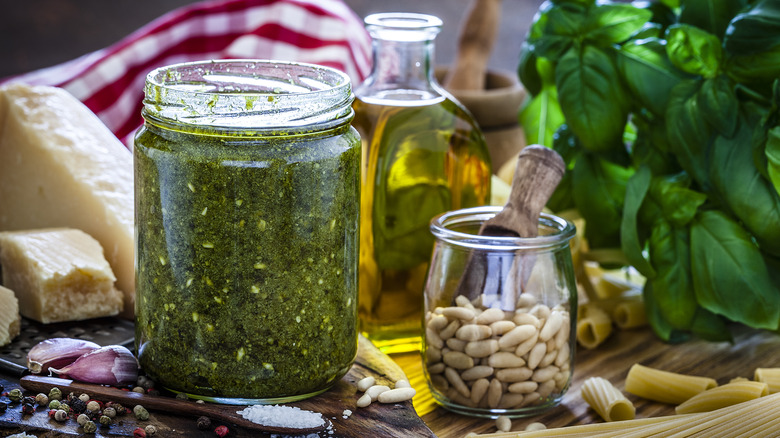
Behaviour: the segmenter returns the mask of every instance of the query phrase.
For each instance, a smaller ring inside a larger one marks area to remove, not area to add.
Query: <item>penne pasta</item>
[[[647,325],[647,320],[644,302],[640,299],[636,298],[625,299],[616,304],[612,312],[612,317],[616,325],[622,329],[629,329],[641,327]]]
[[[584,381],[581,391],[583,399],[607,422],[633,419],[635,415],[635,408],[631,402],[616,388],[606,379],[599,377],[591,377]]]
[[[755,381],[762,382],[767,384],[769,393],[772,394],[780,392],[780,368],[758,368],[755,370],[754,379]]]
[[[576,337],[579,343],[586,348],[590,349],[594,348],[604,342],[612,334],[612,322],[608,314],[600,307],[596,303],[588,302],[579,306],[578,313],[578,319],[576,329]]]
[[[675,411],[679,414],[703,412],[707,412],[758,398],[768,394],[768,385],[762,382],[746,381],[733,381],[733,382],[704,391],[692,397],[676,407]]]
[[[679,374],[655,369],[638,364],[634,364],[630,369],[626,379],[625,390],[630,393],[643,398],[670,404],[680,404],[697,394],[717,386],[717,382],[712,378]]]

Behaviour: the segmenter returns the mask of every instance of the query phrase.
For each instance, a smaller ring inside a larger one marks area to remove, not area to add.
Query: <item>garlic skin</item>
[[[116,386],[129,384],[137,381],[139,365],[136,358],[127,348],[116,345],[112,345],[98,348],[83,355],[69,365],[59,369],[49,368],[54,373],[65,375],[74,380],[91,383]]]
[[[30,349],[27,356],[27,366],[31,373],[36,374],[47,373],[50,368],[60,368],[68,365],[74,362],[81,356],[101,347],[96,343],[80,339],[70,338],[52,338],[40,342]]]

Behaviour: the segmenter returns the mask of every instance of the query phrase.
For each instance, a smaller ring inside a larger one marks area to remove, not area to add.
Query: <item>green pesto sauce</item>
[[[136,287],[136,338],[140,362],[145,372],[168,388],[211,397],[269,398],[311,395],[327,388],[347,372],[357,353],[356,328],[360,143],[356,133],[348,124],[326,132],[249,139],[230,135],[202,135],[157,128],[148,124],[135,139],[137,252]]]

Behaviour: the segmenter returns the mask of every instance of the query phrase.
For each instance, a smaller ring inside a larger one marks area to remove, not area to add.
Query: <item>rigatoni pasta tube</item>
[[[606,421],[619,421],[633,419],[635,415],[635,408],[631,402],[616,388],[606,379],[599,377],[591,377],[584,381],[581,392],[583,399]]]
[[[655,369],[638,364],[634,364],[629,371],[626,379],[625,390],[630,393],[643,398],[670,404],[680,404],[697,394],[717,386],[717,382],[712,378],[679,374]]]
[[[754,380],[759,382],[763,382],[767,384],[769,393],[772,394],[780,392],[780,368],[756,368],[754,376]]]
[[[612,321],[607,313],[595,303],[590,302],[579,305],[578,314],[578,320],[576,328],[576,337],[579,343],[586,348],[590,349],[594,348],[602,343],[609,337],[612,332]]]
[[[676,413],[681,414],[703,412],[707,412],[758,398],[763,396],[768,395],[768,385],[762,382],[746,381],[735,381],[730,383],[707,390],[696,395],[687,400],[675,408]]]
[[[647,325],[647,320],[644,302],[640,299],[625,299],[617,303],[612,312],[612,317],[616,325],[622,329],[628,329],[635,328]]]

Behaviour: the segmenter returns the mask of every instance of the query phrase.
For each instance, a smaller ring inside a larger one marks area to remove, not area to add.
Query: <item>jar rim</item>
[[[366,28],[372,37],[384,40],[404,42],[422,41],[431,40],[441,31],[444,22],[439,18],[430,14],[398,12],[387,12],[368,15],[364,20]]]
[[[450,229],[454,226],[479,225],[497,214],[504,207],[496,206],[482,206],[445,212],[433,218],[430,224],[430,230],[437,239],[446,241],[452,244],[474,249],[510,251],[551,248],[566,245],[576,232],[576,228],[573,223],[561,217],[545,213],[540,213],[539,225],[552,229],[552,233],[535,237],[485,236]]]
[[[335,121],[348,121],[352,116],[351,104],[354,98],[349,77],[337,69],[315,64],[274,60],[242,59],[225,59],[187,62],[169,65],[152,70],[146,78],[143,114],[146,119],[157,120],[201,127],[240,128],[265,128],[298,127]]]

